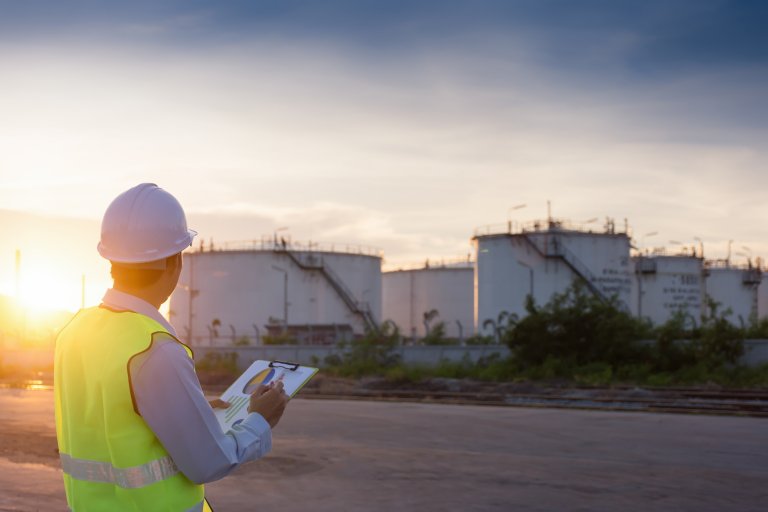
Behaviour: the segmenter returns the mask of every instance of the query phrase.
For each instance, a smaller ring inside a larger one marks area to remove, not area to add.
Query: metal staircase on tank
[[[560,236],[548,232],[545,236],[534,238],[523,232],[522,236],[540,255],[546,258],[557,258],[565,262],[568,267],[583,281],[591,292],[602,301],[607,302],[609,299],[601,289],[595,284],[596,280],[594,275],[589,269],[566,245]],[[619,301],[619,307],[626,311],[630,310],[623,301]]]
[[[299,257],[296,253],[285,248],[275,248],[274,252],[287,255],[295,265],[304,270],[311,271],[317,271],[323,276],[339,296],[351,312],[361,317],[367,329],[373,331],[377,331],[377,325],[373,316],[367,303],[362,303],[356,300],[351,292],[346,286],[343,281],[328,265],[324,263],[323,258],[311,253],[306,259]]]

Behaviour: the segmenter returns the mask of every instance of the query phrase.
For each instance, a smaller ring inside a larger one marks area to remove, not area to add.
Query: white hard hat
[[[171,194],[151,183],[143,183],[124,192],[115,198],[105,212],[101,227],[101,239],[97,247],[101,256],[111,261],[121,263],[141,263],[163,259],[181,252],[191,244],[196,232],[188,229],[184,212],[179,202]]]

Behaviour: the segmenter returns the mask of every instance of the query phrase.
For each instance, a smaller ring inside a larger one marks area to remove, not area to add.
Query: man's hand
[[[260,385],[251,396],[248,411],[260,414],[269,424],[271,428],[275,427],[281,418],[289,399],[283,388],[283,382],[280,381],[269,386]]]

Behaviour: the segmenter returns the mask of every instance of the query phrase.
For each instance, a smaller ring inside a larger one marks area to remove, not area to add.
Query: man
[[[203,484],[221,478],[243,463],[266,455],[271,450],[271,430],[279,422],[288,400],[281,383],[269,388],[262,386],[251,395],[248,418],[230,431],[223,433],[195,375],[192,351],[178,340],[172,326],[159,314],[158,307],[168,299],[178,281],[182,265],[181,252],[190,246],[196,233],[188,229],[183,208],[172,195],[153,184],[141,184],[119,195],[109,206],[102,221],[99,254],[111,261],[114,284],[97,307],[81,310],[61,332],[56,343],[54,382],[57,437],[68,504],[71,511],[198,511],[211,510],[204,496]]]

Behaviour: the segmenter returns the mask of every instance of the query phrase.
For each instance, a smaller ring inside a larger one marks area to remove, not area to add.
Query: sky
[[[108,284],[108,267],[95,252],[101,215],[115,195],[140,182],[154,182],[174,194],[186,208],[190,225],[207,241],[255,240],[279,230],[295,240],[371,246],[382,249],[386,268],[422,261],[466,257],[476,227],[546,218],[548,200],[553,216],[577,222],[612,217],[622,226],[626,218],[637,245],[674,247],[703,241],[707,258],[725,258],[730,239],[734,261],[744,263],[748,255],[768,257],[768,202],[764,201],[768,145],[768,3],[759,1],[608,1],[338,1],[8,1],[0,0],[0,293],[14,293],[15,250],[22,250],[22,293],[29,301],[78,308],[82,275],[86,275],[86,302],[95,304]]]

